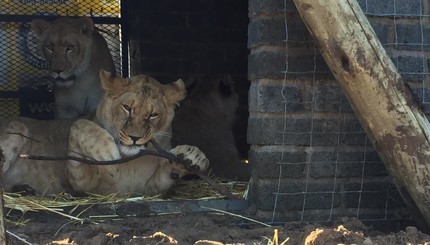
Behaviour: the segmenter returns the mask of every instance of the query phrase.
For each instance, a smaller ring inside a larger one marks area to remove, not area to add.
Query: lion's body
[[[49,156],[68,155],[98,160],[113,160],[132,155],[147,147],[149,140],[154,139],[161,144],[162,149],[170,149],[170,126],[174,113],[174,106],[184,97],[184,90],[182,81],[166,85],[162,85],[153,79],[145,76],[138,76],[128,79],[109,77],[105,74],[102,82],[105,94],[97,110],[96,116],[92,120],[86,119],[80,119],[76,121],[36,121],[22,118],[9,123],[6,129],[13,134],[3,132],[0,138],[0,144],[5,147],[5,153],[7,157],[4,170],[6,191],[12,190],[13,186],[25,184],[29,185],[39,194],[48,194],[69,191],[68,186],[75,192],[96,193],[100,194],[117,193],[124,195],[131,193],[136,194],[159,194],[165,191],[173,185],[177,179],[190,172],[183,163],[170,162],[166,159],[152,156],[144,156],[126,163],[115,165],[90,165],[74,161],[54,162],[33,161],[22,159],[15,159],[18,154],[28,153]],[[208,164],[204,154],[195,147],[183,145],[169,151],[177,155],[182,154],[201,170],[205,170]],[[36,139],[40,138],[42,142],[31,141],[21,135],[25,135]],[[54,182],[48,182],[54,174],[59,180]],[[51,186],[49,191],[45,191],[47,181]]]
[[[249,165],[245,164],[241,161],[240,156],[235,143],[235,139],[233,133],[233,127],[236,119],[236,115],[239,104],[238,100],[238,96],[234,89],[234,81],[230,77],[210,78],[198,79],[191,85],[186,98],[182,101],[173,121],[173,144],[188,144],[197,146],[205,153],[210,162],[210,168],[215,175],[231,179],[235,179],[246,180],[250,178],[250,170]]]
[[[31,24],[31,29],[39,37],[39,44],[42,56],[48,61],[51,73],[54,79],[56,79],[54,90],[55,101],[56,105],[56,118],[74,118],[86,115],[95,111],[100,100],[103,95],[99,77],[99,72],[101,68],[115,74],[115,66],[107,44],[103,36],[94,29],[94,24],[90,18],[84,18],[74,19],[66,18],[60,18],[53,22],[48,22],[38,19],[33,20]]]
[[[19,154],[23,154],[49,156],[65,156],[67,153],[67,145],[70,127],[74,120],[44,121],[20,117],[11,119],[2,119],[0,126],[1,133],[0,138],[0,146],[4,152],[6,160],[3,167],[4,179],[4,190],[11,192],[16,185],[29,185],[39,194],[49,194],[58,193],[65,190],[70,191],[64,170],[65,166],[65,161],[43,161],[27,160],[19,157]]]

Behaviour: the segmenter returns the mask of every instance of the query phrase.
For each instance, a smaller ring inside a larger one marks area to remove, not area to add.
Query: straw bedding
[[[35,212],[44,211],[55,213],[76,221],[82,221],[78,214],[71,215],[71,211],[65,212],[65,208],[73,210],[83,206],[90,208],[95,205],[103,204],[158,201],[161,200],[199,200],[220,199],[225,197],[216,191],[209,183],[201,179],[195,179],[193,180],[186,180],[178,182],[169,192],[164,195],[150,196],[139,196],[119,197],[115,194],[105,195],[100,195],[90,194],[85,197],[74,197],[66,193],[53,196],[44,197],[40,196],[25,196],[18,193],[5,193],[3,194],[5,208],[12,210],[17,210],[25,213],[29,211]],[[216,184],[225,188],[238,198],[242,198],[246,195],[248,182],[228,181],[221,178],[211,178]]]

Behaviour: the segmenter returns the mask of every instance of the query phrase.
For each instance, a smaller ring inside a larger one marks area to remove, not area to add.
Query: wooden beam
[[[430,124],[415,102],[410,90],[403,82],[396,68],[382,46],[363,12],[355,0],[293,0],[307,27],[313,36],[323,56],[347,97],[352,106],[355,113],[380,156],[389,172],[394,178],[396,184],[402,196],[411,207],[417,207],[426,223],[430,226],[430,171],[429,167],[430,151]]]
[[[4,171],[0,171],[0,245],[5,245],[7,244],[6,229],[4,219],[4,208],[3,189],[3,172]],[[3,168],[3,164],[5,160],[3,149],[0,148],[0,169],[2,170]]]

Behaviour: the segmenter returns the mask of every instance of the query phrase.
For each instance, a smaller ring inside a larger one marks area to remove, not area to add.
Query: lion
[[[239,105],[239,99],[234,87],[234,82],[230,76],[227,75],[222,77],[206,77],[187,80],[188,93],[185,99],[181,101],[180,106],[177,110],[172,124],[173,136],[173,144],[190,144],[199,147],[206,155],[210,162],[210,167],[213,173],[218,176],[230,179],[239,180],[248,180],[251,174],[249,165],[242,162],[236,144],[233,129]]]
[[[38,37],[39,48],[42,56],[47,60],[52,77],[55,79],[54,88],[55,106],[55,118],[75,118],[87,115],[95,111],[100,100],[103,95],[103,91],[101,87],[98,73],[101,68],[115,74],[115,67],[111,54],[105,39],[95,28],[94,24],[91,18],[87,17],[77,18],[61,17],[52,22],[39,19],[32,20],[30,24],[32,32]]]
[[[195,171],[205,172],[209,164],[205,154],[196,147],[188,145],[180,145],[170,149],[171,122],[174,116],[174,108],[186,95],[183,80],[163,85],[151,77],[144,75],[122,78],[103,70],[99,73],[104,94],[93,118],[87,119],[69,119],[46,121],[24,118],[13,119],[2,123],[2,133],[0,137],[0,146],[4,151],[6,160],[3,169],[5,191],[11,191],[16,185],[28,185],[38,194],[44,195],[55,194],[62,192],[75,193],[89,193],[104,194],[115,193],[119,195],[152,195],[164,193],[180,178]],[[145,149],[154,149],[149,140],[155,140],[162,147],[185,161],[176,161],[150,155],[146,155],[127,162],[115,165],[91,165],[73,160],[55,161],[38,161],[19,158],[18,154],[33,154],[51,156],[63,156],[67,155],[95,160],[115,160],[136,154]]]
[[[21,186],[25,185],[33,189],[35,194],[42,195],[56,194],[63,192],[73,193],[73,190],[69,184],[65,172],[65,161],[39,161],[20,158],[20,154],[27,154],[49,156],[65,156],[67,153],[68,139],[70,128],[74,121],[69,119],[45,121],[21,117],[13,118],[1,119],[0,124],[0,147],[3,151],[5,156],[5,161],[3,164],[3,189],[8,192],[13,192],[17,186]]]

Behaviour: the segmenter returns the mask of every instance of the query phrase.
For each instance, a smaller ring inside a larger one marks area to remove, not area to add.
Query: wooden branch
[[[100,161],[98,160],[90,159],[86,156],[79,157],[67,155],[68,156],[44,156],[24,154],[20,154],[19,157],[25,159],[33,160],[56,161],[63,161],[72,160],[91,165],[112,165],[124,163],[138,158],[147,155],[162,157],[172,161],[178,162],[182,162],[180,158],[169,152],[164,150],[160,147],[158,143],[153,140],[150,140],[151,144],[155,147],[157,151],[147,150],[143,150],[136,154],[131,156],[125,157],[120,159]]]
[[[430,225],[430,175],[429,161],[430,157],[430,124],[415,102],[410,90],[402,80],[396,68],[382,46],[359,5],[355,0],[293,0],[307,27],[316,41],[323,56],[351,104],[355,113],[391,175],[393,176],[398,189],[412,211],[417,208],[428,225]]]
[[[110,160],[95,160],[86,158],[85,156],[81,157],[69,156],[71,155],[63,156],[45,156],[25,154],[20,154],[19,157],[25,159],[31,160],[48,161],[63,161],[72,160],[91,165],[112,165],[124,163],[138,158],[143,156],[148,155],[156,156],[166,158],[170,160],[176,159],[170,155],[154,151],[148,150],[143,150],[138,153],[134,155],[126,157],[120,159]]]
[[[150,155],[165,158],[171,161],[184,164],[188,169],[191,173],[196,175],[207,182],[211,186],[221,194],[225,196],[229,199],[237,199],[234,195],[225,188],[215,182],[207,176],[199,172],[195,169],[189,166],[189,163],[178,157],[172,153],[164,150],[156,141],[152,140],[151,139],[151,143],[157,151],[147,150],[143,150],[136,154],[131,156],[115,160],[101,161],[89,159],[85,157],[65,156],[42,156],[23,154],[20,155],[21,158],[33,160],[56,161],[63,161],[72,160],[92,165],[111,165],[125,163],[129,161],[133,160],[146,155]]]
[[[4,180],[3,176],[3,172],[4,171],[0,171],[0,245],[5,245],[7,244],[6,231],[4,219],[4,208],[3,189],[3,184]],[[5,159],[3,149],[0,148],[0,169],[2,170]]]
[[[21,133],[11,132],[6,132],[6,134],[18,135],[31,141],[35,141],[36,142],[41,143],[41,141],[30,137],[25,135]]]

